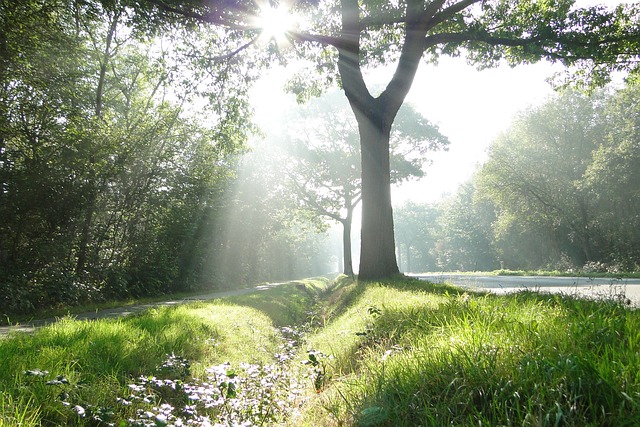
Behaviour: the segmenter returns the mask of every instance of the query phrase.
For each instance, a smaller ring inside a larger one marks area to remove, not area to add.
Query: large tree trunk
[[[381,125],[380,121],[358,114],[358,120],[361,144],[362,190],[362,218],[360,272],[359,277],[366,280],[385,277],[399,272],[396,259],[392,208],[391,203],[389,144],[390,126]]]

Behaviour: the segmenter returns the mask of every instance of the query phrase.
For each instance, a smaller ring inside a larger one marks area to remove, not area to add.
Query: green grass
[[[613,272],[591,271],[578,270],[574,271],[544,270],[507,270],[504,269],[500,270],[496,270],[490,274],[509,276],[547,276],[570,277],[580,277],[603,278],[640,278],[640,272]]]
[[[190,292],[183,292],[161,295],[150,297],[130,298],[100,302],[86,303],[76,306],[54,307],[47,310],[40,310],[37,314],[33,313],[14,313],[4,314],[0,321],[0,326],[16,324],[27,322],[36,319],[44,319],[75,315],[113,308],[150,304],[165,301],[176,301],[183,300],[188,298],[218,291],[222,292],[229,289],[218,289],[210,291],[206,290],[201,290]]]
[[[208,371],[213,365],[230,372],[244,364],[263,366],[273,363],[275,354],[282,353],[283,335],[277,326],[305,321],[307,311],[313,308],[317,297],[329,284],[326,279],[309,280],[303,288],[297,283],[287,284],[246,296],[151,309],[128,318],[89,321],[77,321],[70,317],[30,334],[16,333],[0,341],[0,425],[87,425],[100,424],[99,420],[126,424],[126,419],[140,419],[140,411],[160,412],[162,399],[183,404],[189,403],[175,389],[184,390],[186,380],[199,384],[216,374]],[[147,378],[167,378],[166,384],[149,383]],[[144,396],[132,396],[131,390],[138,390]],[[167,391],[173,387],[173,397],[167,397]],[[155,397],[145,401],[145,393]],[[235,373],[225,381],[235,380]]]
[[[243,296],[154,309],[124,319],[84,322],[67,319],[31,334],[16,334],[0,342],[0,426],[74,425],[159,426],[183,423],[198,426],[219,422],[223,425],[367,426],[640,426],[640,313],[615,301],[587,301],[560,295],[542,295],[531,292],[497,295],[467,292],[459,288],[400,277],[378,283],[357,283],[341,276],[333,284],[323,278],[296,282]]]
[[[398,280],[359,286],[351,296],[353,303],[324,328],[308,338],[308,344],[321,355],[322,390],[293,425],[422,426],[499,426],[625,426],[640,425],[640,313],[611,302],[594,302],[553,295],[540,295],[529,292],[503,296],[465,293],[413,280]]]

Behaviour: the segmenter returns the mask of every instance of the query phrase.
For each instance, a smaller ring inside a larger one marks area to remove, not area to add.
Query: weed
[[[326,368],[322,358],[326,357],[323,353],[311,349],[307,351],[308,356],[306,360],[302,363],[310,366],[312,380],[314,389],[318,393],[322,391],[325,385],[327,380],[326,375]]]

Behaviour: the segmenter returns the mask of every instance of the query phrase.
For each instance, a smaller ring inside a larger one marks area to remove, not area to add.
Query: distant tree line
[[[595,270],[615,272],[640,271],[640,82],[631,80],[622,88],[601,90],[589,96],[573,91],[565,91],[543,105],[522,113],[507,131],[492,144],[487,161],[457,193],[440,203],[429,205],[407,204],[396,210],[397,251],[404,271],[523,269]]]

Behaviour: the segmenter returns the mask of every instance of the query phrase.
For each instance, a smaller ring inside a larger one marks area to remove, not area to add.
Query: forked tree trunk
[[[376,99],[371,95],[364,80],[360,62],[360,32],[362,28],[360,20],[358,0],[340,0],[342,12],[338,67],[344,91],[358,122],[361,146],[362,178],[362,232],[359,278],[366,280],[385,278],[399,272],[396,259],[390,188],[389,139],[393,121],[413,82],[423,51],[427,27],[421,18],[424,11],[422,2],[414,1],[407,3],[405,38],[395,73],[385,90]]]

